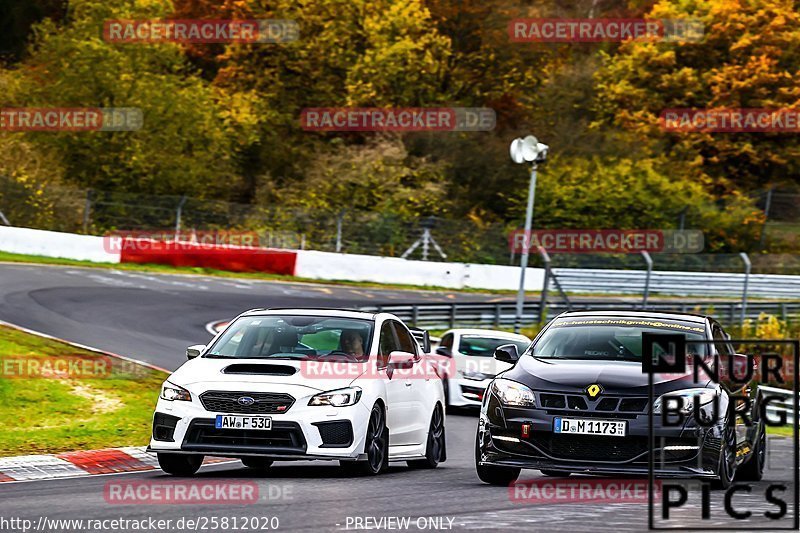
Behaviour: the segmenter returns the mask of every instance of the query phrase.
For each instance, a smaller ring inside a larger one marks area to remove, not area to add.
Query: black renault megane
[[[705,478],[724,488],[734,479],[761,479],[765,456],[765,427],[758,415],[758,388],[740,384],[733,388],[729,382],[715,383],[702,372],[690,372],[653,375],[653,402],[650,406],[647,375],[642,368],[642,333],[684,334],[692,358],[718,365],[724,356],[743,358],[734,352],[722,327],[713,318],[688,314],[618,311],[588,312],[564,312],[548,324],[521,356],[514,345],[499,346],[494,357],[516,364],[490,383],[482,404],[475,447],[476,470],[481,481],[504,486],[517,479],[521,469],[536,469],[549,476],[567,476],[572,473],[614,475],[619,474],[648,474],[651,453],[657,477]],[[737,407],[729,410],[729,400],[733,394],[752,394],[749,422],[745,427]],[[676,413],[679,422],[662,423],[661,408],[669,397],[667,413]],[[649,445],[649,411],[653,412],[654,448]]]

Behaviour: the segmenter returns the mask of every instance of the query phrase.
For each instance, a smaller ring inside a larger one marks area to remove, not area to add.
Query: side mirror
[[[423,354],[429,354],[431,350],[431,344],[429,332],[425,330],[417,328],[410,328],[410,331],[414,337],[421,349]]]
[[[493,356],[496,360],[512,364],[516,363],[519,358],[518,350],[516,345],[512,344],[507,344],[505,345],[501,345],[496,348]]]
[[[436,349],[436,354],[448,357],[452,357],[452,351],[448,348],[444,347],[440,347]]]
[[[206,347],[206,345],[194,345],[187,347],[186,352],[187,359],[191,360],[199,356]]]
[[[398,351],[394,351],[390,353],[388,362],[391,367],[396,368],[410,368],[417,362],[417,358],[414,354],[406,352]]]

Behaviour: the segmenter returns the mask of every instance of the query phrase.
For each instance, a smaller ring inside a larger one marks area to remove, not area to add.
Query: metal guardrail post
[[[494,326],[495,328],[499,328],[500,324],[501,314],[501,304],[497,303],[494,307],[495,312],[494,319]]]
[[[412,323],[413,327],[417,327],[419,309],[420,308],[416,305],[412,305]]]
[[[180,238],[180,235],[182,219],[182,215],[183,207],[187,200],[187,196],[183,195],[180,200],[177,207],[176,211],[175,234],[175,239],[177,242]]]
[[[650,255],[647,251],[642,251],[641,253],[646,263],[647,267],[643,297],[642,304],[642,309],[646,310],[647,308],[649,293],[651,276],[653,268],[653,261]]]
[[[342,247],[342,228],[344,215],[345,211],[343,210],[337,214],[336,219],[336,236],[335,251],[340,254]]]
[[[455,327],[456,319],[456,304],[452,304],[451,308],[450,309],[449,326],[451,330]]]
[[[549,283],[551,272],[551,260],[549,255],[543,247],[539,246],[538,251],[542,258],[544,266],[544,281],[540,299],[540,303],[537,315],[537,324],[541,324],[546,318],[546,309]]]
[[[83,218],[83,233],[88,234],[89,223],[92,203],[92,190],[88,189],[86,192],[86,196],[85,200]]]
[[[745,265],[745,274],[742,298],[742,305],[740,321],[740,326],[743,326],[745,320],[747,307],[747,303],[748,289],[749,279],[751,271],[751,262],[748,256],[745,252],[741,252],[740,256],[743,261]]]

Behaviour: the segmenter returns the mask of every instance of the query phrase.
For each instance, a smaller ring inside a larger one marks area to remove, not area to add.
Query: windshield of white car
[[[362,363],[367,362],[374,324],[371,320],[318,316],[270,315],[242,317],[233,322],[203,357],[212,358],[240,358],[332,361],[350,363]]]
[[[524,352],[530,343],[529,341],[515,340],[504,338],[498,338],[473,335],[465,335],[460,337],[458,352],[468,356],[492,357],[497,347],[510,344],[516,345],[519,353]]]
[[[706,355],[706,345],[698,342],[693,343],[689,341],[702,341],[706,338],[704,325],[697,323],[644,319],[633,319],[604,318],[598,319],[559,320],[552,324],[536,342],[527,353],[537,358],[642,361],[642,333],[666,333],[670,334],[683,333],[687,340],[687,351],[699,355]]]

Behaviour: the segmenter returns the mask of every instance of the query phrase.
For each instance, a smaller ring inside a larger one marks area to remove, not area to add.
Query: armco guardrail
[[[786,420],[787,424],[794,424],[794,418],[795,407],[793,399],[794,391],[765,386],[759,386],[759,389],[769,396],[777,396],[781,398],[782,402],[771,402],[767,409],[768,416],[772,420],[779,419],[777,413],[781,411],[786,412]]]
[[[649,288],[650,294],[666,294],[684,296],[718,296],[737,297],[742,295],[746,274],[731,273],[652,271],[650,275]],[[643,294],[647,280],[647,272],[638,270],[582,269],[559,268],[554,267],[551,272],[566,293],[596,293],[600,292],[618,294]],[[800,276],[763,274],[750,274],[748,282],[748,296],[766,298],[791,298],[800,299]]]
[[[405,322],[413,326],[431,329],[445,329],[455,327],[463,327],[512,328],[515,322],[516,304],[512,301],[506,302],[478,303],[406,304],[395,304],[363,306],[359,309],[374,312],[382,311],[395,314]],[[742,306],[740,301],[725,301],[651,300],[647,305],[647,309],[653,311],[666,311],[693,312],[711,315],[726,324],[737,324],[741,315]],[[572,300],[568,303],[554,302],[549,303],[541,316],[551,316],[567,310],[569,305],[573,309],[593,309],[597,310],[610,309],[643,309],[640,302],[585,300]],[[745,317],[755,319],[762,313],[773,314],[785,320],[800,320],[800,301],[793,302],[783,301],[757,301],[748,303]],[[535,324],[540,316],[540,301],[530,301],[525,303],[523,311],[523,324]]]

